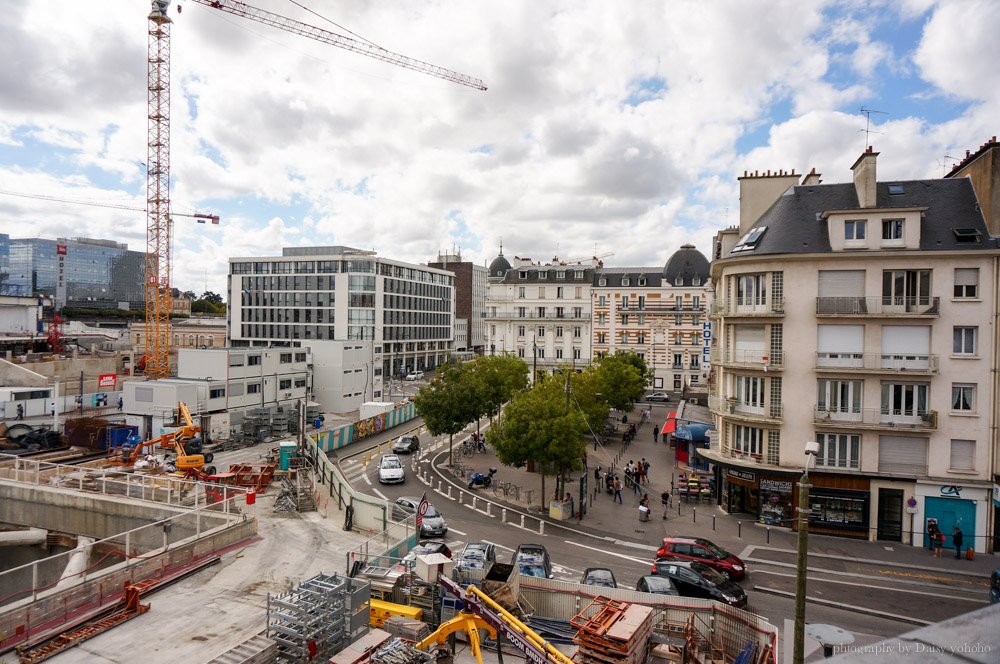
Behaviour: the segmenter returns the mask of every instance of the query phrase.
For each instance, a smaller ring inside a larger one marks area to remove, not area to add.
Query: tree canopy
[[[474,390],[469,390],[468,370],[465,365],[452,365],[446,363],[439,368],[434,378],[425,386],[421,387],[414,399],[415,408],[432,435],[449,434],[449,464],[451,464],[453,436],[461,430],[478,415]]]
[[[511,400],[516,393],[522,391],[527,385],[527,364],[519,358],[511,356],[493,356],[479,356],[464,365],[466,370],[465,376],[469,379],[469,387],[475,396],[477,417],[484,416],[492,417],[503,404]]]
[[[647,385],[652,377],[652,372],[641,357],[632,352],[617,352],[598,359],[596,365],[600,389],[596,391],[602,395],[602,399],[612,408],[624,411],[631,411],[635,402],[643,397]]]

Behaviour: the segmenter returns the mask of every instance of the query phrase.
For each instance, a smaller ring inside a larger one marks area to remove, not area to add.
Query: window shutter
[[[878,472],[883,473],[908,476],[927,475],[927,461],[928,439],[924,438],[893,436],[879,436],[879,447]]]
[[[864,345],[864,325],[818,325],[817,351],[821,353],[862,353]]]
[[[975,455],[975,440],[951,440],[950,470],[975,470],[975,465],[974,459]]]
[[[891,354],[906,355],[925,355],[929,353],[930,343],[930,326],[898,326],[884,325],[882,329],[882,354],[887,355]]]
[[[819,286],[818,293],[819,297],[863,297],[865,293],[865,270],[819,270]]]
[[[969,285],[976,285],[978,282],[978,268],[956,268],[954,271],[954,281],[955,285],[960,285],[964,286]]]

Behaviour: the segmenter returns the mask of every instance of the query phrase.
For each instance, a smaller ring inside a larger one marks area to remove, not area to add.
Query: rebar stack
[[[357,614],[368,615],[368,599],[366,583],[335,574],[330,576],[320,574],[303,582],[288,592],[275,596],[267,595],[267,636],[278,644],[278,662],[293,664],[315,661],[319,657],[327,658],[341,650],[356,630]]]

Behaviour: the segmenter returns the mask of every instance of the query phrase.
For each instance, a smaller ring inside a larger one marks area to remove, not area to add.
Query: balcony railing
[[[766,404],[762,406],[739,402],[737,399],[709,396],[709,409],[724,415],[730,415],[738,418],[768,422],[779,420],[783,417],[783,404],[779,403]]]
[[[866,297],[816,297],[816,316],[881,317],[926,317],[939,315],[939,297],[932,297],[864,296]]]
[[[859,353],[828,353],[818,352],[816,356],[816,371],[865,371],[877,373],[918,373],[929,374],[938,372],[938,356],[934,354],[915,355],[907,354]]]
[[[718,316],[783,316],[785,307],[783,297],[774,297],[769,300],[759,300],[755,298],[737,298],[733,300],[717,300],[713,302],[712,314]]]
[[[570,311],[559,314],[555,312],[547,312],[543,315],[539,315],[537,311],[533,312],[526,311],[523,315],[520,312],[515,311],[511,312],[499,312],[493,313],[487,312],[486,318],[496,320],[506,319],[529,320],[577,320],[579,321],[590,320],[591,315],[587,313],[582,313],[577,315]]]
[[[750,350],[744,349],[734,350],[713,348],[710,352],[710,363],[727,366],[764,369],[777,368],[783,368],[783,351],[778,351],[774,353],[764,350]]]
[[[867,408],[845,411],[814,407],[814,422],[825,426],[855,428],[859,427],[870,428],[879,428],[936,430],[938,426],[938,413],[934,410],[904,410],[873,408]]]
[[[659,301],[647,301],[641,306],[636,302],[630,302],[628,306],[621,306],[617,308],[620,313],[700,313],[704,312],[704,305],[702,304],[695,306],[691,303],[684,303],[679,306],[675,303]]]

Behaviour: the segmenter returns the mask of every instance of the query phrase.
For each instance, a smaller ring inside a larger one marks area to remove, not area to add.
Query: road
[[[476,507],[471,506],[467,491],[461,505],[457,499],[461,485],[445,470],[448,459],[447,436],[435,438],[421,433],[421,451],[409,458],[401,456],[407,474],[403,485],[382,485],[378,482],[375,452],[342,457],[339,464],[350,482],[358,489],[392,501],[399,497],[426,494],[447,520],[449,532],[445,540],[451,550],[459,553],[467,542],[488,541],[497,546],[499,560],[506,562],[520,543],[544,543],[553,560],[553,573],[556,579],[578,581],[587,567],[609,567],[621,587],[634,587],[640,576],[650,573],[655,550],[654,545],[612,539],[548,524],[543,534],[529,512],[522,523],[517,510],[510,509],[502,526],[500,508],[492,505],[488,514],[484,499],[494,499],[493,491],[479,490]],[[934,570],[912,569],[813,553],[809,560],[808,589],[808,622],[833,624],[859,635],[859,643],[894,636],[918,627],[971,611],[986,604],[987,588],[985,579]],[[741,584],[748,592],[751,608],[780,628],[794,614],[795,551],[774,546],[748,545],[734,552],[747,562],[751,573]],[[417,476],[414,467],[429,471],[430,486]],[[483,473],[474,456],[461,460]],[[451,482],[453,500],[442,494]],[[455,435],[455,448],[466,434]]]

